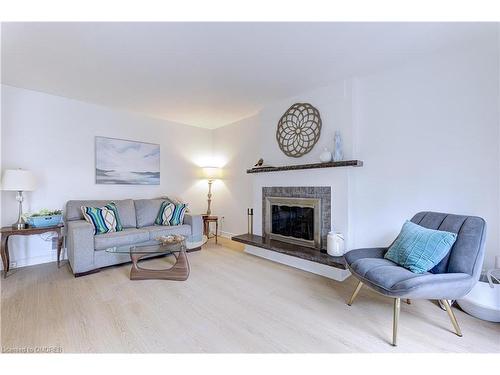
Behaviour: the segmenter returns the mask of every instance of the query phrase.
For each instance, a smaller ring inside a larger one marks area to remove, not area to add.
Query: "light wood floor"
[[[189,254],[191,274],[186,282],[154,281],[129,281],[129,265],[110,268],[99,273],[75,279],[66,266],[58,270],[54,263],[20,269],[1,282],[1,344],[3,349],[30,347],[60,347],[66,352],[500,352],[500,325],[481,321],[455,309],[465,337],[454,336],[447,314],[430,301],[414,301],[412,305],[401,304],[399,347],[391,347],[392,301],[364,288],[351,308],[345,302],[353,291],[356,282],[351,278],[341,283],[210,243],[202,251]],[[168,258],[147,261],[148,266],[163,266]]]

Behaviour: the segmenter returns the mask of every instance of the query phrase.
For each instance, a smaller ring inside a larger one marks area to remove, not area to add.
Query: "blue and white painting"
[[[105,137],[96,137],[95,142],[96,184],[119,184],[142,185],[160,185],[160,145]]]

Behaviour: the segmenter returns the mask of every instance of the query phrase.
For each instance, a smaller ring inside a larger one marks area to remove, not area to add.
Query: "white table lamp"
[[[35,190],[36,186],[36,181],[35,177],[31,171],[19,169],[8,169],[4,171],[2,178],[2,190],[11,191],[17,191],[16,199],[19,203],[19,208],[18,219],[16,223],[11,226],[16,229],[24,229],[26,225],[22,217],[23,211],[22,212],[23,192],[26,191],[31,191]]]
[[[215,167],[205,167],[204,166],[203,171],[204,176],[208,179],[208,183],[209,187],[208,192],[207,198],[208,196],[208,205],[206,214],[209,215],[211,214],[211,199],[212,195],[211,190],[212,184],[214,180],[221,178],[222,172],[221,168]]]

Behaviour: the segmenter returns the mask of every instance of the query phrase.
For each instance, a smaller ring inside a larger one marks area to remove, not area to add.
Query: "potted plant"
[[[62,220],[62,210],[56,210],[42,209],[39,211],[34,213],[26,214],[25,219],[29,226],[34,227],[45,227],[54,226],[60,224]]]

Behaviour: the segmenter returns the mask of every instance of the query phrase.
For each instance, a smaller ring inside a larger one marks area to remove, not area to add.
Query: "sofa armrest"
[[[74,274],[86,272],[94,269],[94,230],[93,225],[84,220],[66,221],[67,237],[67,247],[68,259]]]
[[[183,223],[191,226],[191,236],[190,241],[194,242],[199,241],[201,241],[203,234],[203,223],[202,216],[200,215],[185,214]]]

